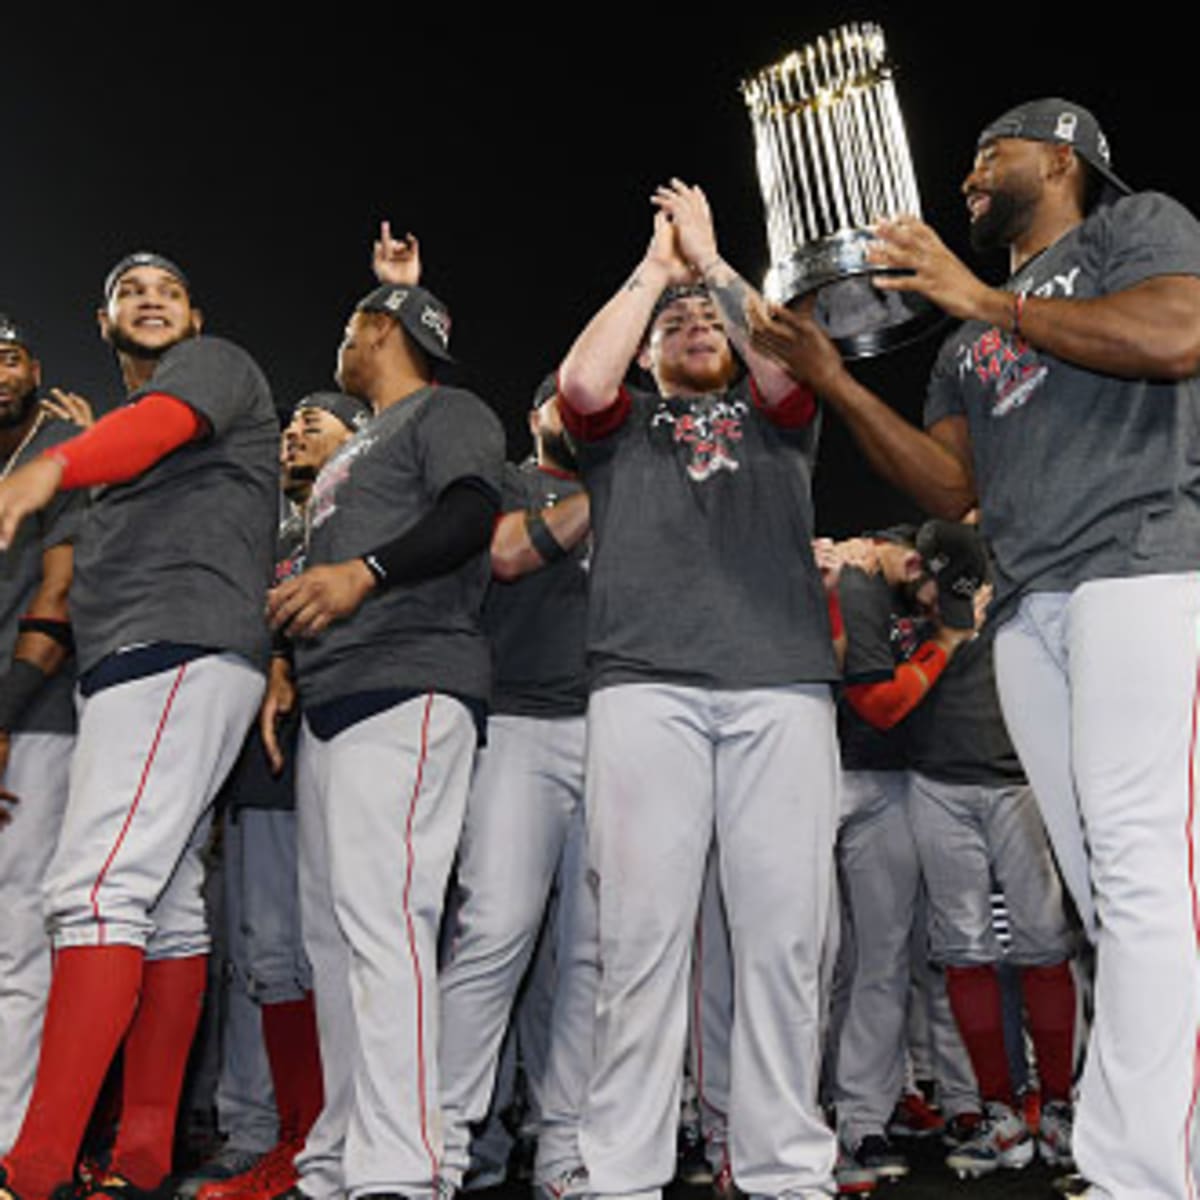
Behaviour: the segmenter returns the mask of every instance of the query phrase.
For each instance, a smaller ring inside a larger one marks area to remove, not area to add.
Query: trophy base
[[[887,273],[866,260],[866,246],[874,239],[870,230],[851,230],[828,236],[798,250],[782,262],[772,265],[764,285],[764,295],[773,302],[792,306],[815,291],[814,316],[830,336],[844,358],[850,360],[875,356],[916,342],[942,325],[946,319],[941,310],[916,293],[884,292],[872,286],[872,275]]]

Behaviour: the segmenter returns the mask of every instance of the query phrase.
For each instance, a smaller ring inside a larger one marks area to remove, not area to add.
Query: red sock
[[[1014,1099],[1004,1039],[1001,994],[998,977],[993,963],[976,966],[951,966],[946,968],[947,991],[954,1016],[973,1067],[981,1098],[985,1101],[1000,1101],[1011,1106]]]
[[[125,1042],[124,1075],[120,1124],[112,1158],[112,1170],[139,1188],[153,1189],[170,1173],[177,1109],[189,1052],[201,1012],[206,984],[206,956],[199,955],[185,958],[150,961],[145,964],[142,996]]]
[[[280,1142],[304,1138],[323,1107],[323,1080],[313,996],[311,991],[298,1001],[262,1005],[262,1027],[280,1121]]]
[[[1064,961],[1050,966],[1028,966],[1020,969],[1021,987],[1031,1036],[1037,1056],[1037,1064],[1044,1100],[1065,1100],[1070,1098],[1074,1065],[1076,1002],[1074,979],[1068,963]]]
[[[12,1187],[26,1200],[45,1200],[56,1186],[71,1179],[83,1134],[108,1068],[131,1023],[143,973],[143,950],[138,946],[114,945],[63,948],[56,955],[33,1094],[18,1139],[5,1160]]]

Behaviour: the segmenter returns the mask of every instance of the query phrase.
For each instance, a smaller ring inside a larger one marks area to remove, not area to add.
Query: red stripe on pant
[[[1194,839],[1195,833],[1196,773],[1197,732],[1200,721],[1200,662],[1198,662],[1191,711],[1191,729],[1189,743],[1188,782],[1188,802],[1184,833],[1187,848],[1188,880],[1192,907],[1194,939],[1200,950],[1200,898],[1197,894]],[[1193,1082],[1185,1129],[1191,1130],[1197,1104],[1197,1097],[1200,1092],[1200,1031],[1198,1029],[1193,1050]],[[1196,1193],[1194,1180],[1190,1138],[1186,1138],[1184,1146],[1185,1160],[1185,1176],[1187,1180],[1189,1197],[1194,1197]]]
[[[407,861],[403,900],[403,908],[416,987],[416,998],[418,1099],[419,1105],[421,1138],[431,1163],[431,1179],[436,1180],[439,1174],[438,1160],[429,1138],[424,1033],[424,987],[415,929],[410,902],[414,863],[413,830],[416,808],[420,795],[428,749],[429,726],[434,697],[431,693],[426,697],[425,708],[422,720],[419,753],[413,789],[408,811],[405,835]]]
[[[157,724],[149,752],[143,767],[135,794],[118,835],[90,891],[89,899],[98,929],[98,945],[105,945],[105,922],[100,912],[99,892],[111,866],[124,841],[144,794],[149,775],[157,754],[163,733],[175,699],[181,685],[188,664],[184,663],[178,669]]]

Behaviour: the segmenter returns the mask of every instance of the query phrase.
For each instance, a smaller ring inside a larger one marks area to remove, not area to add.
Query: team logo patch
[[[960,349],[958,367],[960,376],[973,374],[984,387],[990,399],[990,415],[994,418],[1001,418],[1024,406],[1042,385],[1049,370],[1040,360],[1035,350],[1020,336],[1012,336],[992,326]]]
[[[912,656],[927,634],[928,622],[893,614],[890,623],[889,638],[894,658],[898,662],[907,662]]]
[[[317,476],[306,512],[308,532],[320,527],[337,509],[337,492],[348,478],[354,461],[373,446],[378,438],[360,431],[341,447],[326,463]]]
[[[720,400],[710,404],[673,400],[660,403],[650,419],[651,434],[666,432],[672,444],[683,449],[686,456],[685,468],[690,479],[702,483],[723,471],[736,472],[740,465],[735,455],[736,446],[743,440],[743,421],[749,409],[745,402]]]
[[[1078,118],[1076,114],[1065,110],[1058,116],[1055,132],[1056,137],[1066,141],[1074,141]]]
[[[396,312],[402,307],[408,295],[408,291],[404,289],[395,289],[383,301],[383,306],[391,312]]]

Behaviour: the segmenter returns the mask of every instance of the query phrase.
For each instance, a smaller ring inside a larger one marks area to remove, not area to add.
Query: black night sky
[[[48,382],[81,391],[102,407],[120,393],[111,357],[96,336],[93,316],[105,271],[131,248],[158,248],[188,269],[211,331],[237,340],[263,364],[281,406],[330,382],[335,348],[349,307],[370,286],[369,247],[381,216],[421,237],[426,283],[451,305],[459,380],[487,399],[506,420],[513,457],[524,454],[523,414],[533,387],[640,257],[650,232],[652,187],[673,174],[704,186],[713,205],[723,254],[755,283],[767,264],[750,126],[738,88],[739,80],[839,23],[869,18],[884,25],[928,219],[966,255],[965,215],[958,189],[981,126],[1009,106],[1037,95],[1065,95],[1094,109],[1109,138],[1116,170],[1136,187],[1164,190],[1200,210],[1196,144],[1198,59],[1194,39],[1164,5],[1128,6],[1120,23],[1102,24],[1097,6],[911,5],[879,1],[872,9],[859,5],[563,6],[549,24],[521,6],[426,6],[418,19],[413,6],[324,5],[310,18],[278,6],[244,6],[236,24],[204,7],[107,8],[94,17],[5,21],[0,29],[0,306],[35,331]],[[838,535],[906,515],[908,506],[872,476],[833,418],[827,422],[817,479],[818,528]],[[900,410],[917,415],[935,341],[861,367],[860,374]],[[1003,260],[978,265],[990,278],[1004,275]]]

